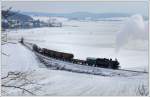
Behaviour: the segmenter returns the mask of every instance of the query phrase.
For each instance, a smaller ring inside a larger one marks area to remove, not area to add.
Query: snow
[[[115,95],[137,95],[136,93],[138,86],[144,84],[146,87],[148,84],[148,75],[146,74],[140,74],[126,77],[124,76],[112,76],[114,77],[108,76],[104,76],[87,74],[75,73],[66,71],[58,70],[54,70],[47,68],[41,67],[43,68],[39,67],[44,64],[39,63],[34,53],[22,45],[18,43],[16,44],[6,44],[2,46],[4,52],[10,55],[9,56],[9,57],[2,55],[2,58],[4,58],[2,62],[2,75],[5,76],[5,74],[9,71],[26,71],[24,70],[30,71],[34,70],[34,72],[31,76],[32,80],[37,80],[38,84],[42,84],[42,88],[38,92],[37,90],[36,95],[60,95],[68,95],[75,96],[79,95],[86,96],[93,96],[100,95],[98,96],[106,95],[104,96]],[[18,90],[10,89],[9,90],[7,95],[19,95],[20,92]],[[109,70],[103,70],[110,75]],[[31,89],[37,87],[35,86],[30,86]],[[13,51],[18,51],[16,52]],[[57,61],[52,61],[55,62]]]
[[[120,63],[122,68],[134,70],[145,70],[148,66],[148,59],[147,40],[140,40],[132,43],[137,45],[135,47],[130,44],[125,46],[117,55],[115,52],[115,36],[117,31],[119,30],[122,23],[121,21],[115,21],[88,22],[70,21],[66,21],[68,22],[64,22],[66,26],[58,28],[41,28],[29,29],[11,30],[8,34],[8,40],[12,42],[12,41],[17,44],[13,44],[9,43],[2,46],[2,52],[10,56],[2,55],[2,76],[6,75],[8,71],[20,71],[24,72],[33,71],[35,72],[31,75],[31,79],[36,81],[42,85],[41,89],[36,91],[36,95],[48,96],[52,95],[61,96],[65,95],[76,96],[82,95],[83,96],[117,96],[122,95],[132,96],[137,95],[139,85],[144,85],[148,87],[148,73],[135,73],[116,71],[105,69],[97,69],[98,71],[101,70],[103,74],[108,76],[95,75],[82,73],[69,72],[64,70],[54,70],[51,68],[45,68],[44,64],[40,63],[36,55],[31,51],[24,46],[17,42],[22,36],[28,41],[38,44],[39,46],[61,51],[72,53],[76,56],[74,57],[84,59],[87,57],[102,57],[113,58],[117,57]],[[11,89],[7,89],[8,95],[21,95],[19,90]],[[65,62],[61,62],[57,60],[51,59],[51,63],[57,63],[65,65],[70,68],[72,68],[72,64],[69,64]],[[78,65],[74,65],[77,69],[79,68],[87,70],[92,69],[89,67],[82,67]],[[33,89],[38,87],[31,85],[27,87]],[[116,76],[119,72],[122,75]]]
[[[24,71],[22,72],[34,69],[39,68],[37,64],[39,64],[39,63],[36,59],[35,61],[36,56],[35,55],[31,53],[32,52],[22,46],[20,46],[22,45],[18,43],[16,44],[8,44],[8,45],[6,44],[2,46],[2,52],[7,54],[8,56],[3,55],[2,58],[2,69],[3,67],[2,71],[7,73],[9,71]]]
[[[70,96],[78,95],[87,96],[106,95],[104,96],[109,95],[137,95],[135,94],[134,94],[138,84],[139,84],[143,83],[143,79],[146,79],[144,78],[138,78],[134,77],[130,78],[118,77],[106,77],[90,75],[81,74],[64,72],[65,71],[58,71],[56,74],[56,72],[52,70],[49,74],[47,72],[46,74],[48,75],[43,75],[49,78],[51,79],[45,79],[40,82],[46,84],[46,87],[44,87],[45,93],[45,94],[50,95],[72,95]],[[42,95],[43,94],[39,93],[40,94]],[[130,85],[130,89],[129,87]]]
[[[120,61],[121,68],[128,68],[135,69],[132,67],[141,67],[142,70],[148,66],[148,40],[142,39],[133,40],[131,41],[127,44],[122,47],[118,53],[115,52],[116,46],[116,37],[117,33],[121,28],[124,22],[122,21],[91,21],[87,22],[73,21],[66,21],[68,22],[63,22],[65,26],[61,27],[47,27],[43,28],[27,29],[14,31],[10,31],[8,35],[9,39],[13,40],[17,40],[21,38],[23,36],[26,40],[27,41],[32,42],[37,44],[41,47],[45,47],[51,49],[64,52],[73,53],[76,59],[77,58],[81,59],[85,59],[88,57],[93,57],[110,58],[114,59],[116,58]]]

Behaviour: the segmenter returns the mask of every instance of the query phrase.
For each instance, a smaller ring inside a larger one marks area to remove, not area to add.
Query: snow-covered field
[[[121,68],[131,69],[134,70],[138,69],[143,71],[148,69],[148,40],[138,40],[132,41],[128,44],[123,47],[117,54],[115,51],[115,41],[116,35],[120,28],[123,23],[122,21],[98,21],[96,22],[92,21],[88,22],[72,21],[68,21],[64,20],[64,26],[60,28],[42,28],[18,30],[11,31],[8,33],[8,37],[9,41],[13,41],[15,42],[23,36],[26,40],[38,44],[39,46],[61,51],[72,53],[75,55],[75,58],[86,59],[86,57],[99,57],[116,58],[120,61]],[[113,95],[139,95],[139,89],[143,84],[148,92],[148,74],[142,74],[135,76],[130,76],[126,77],[122,76],[104,76],[85,74],[76,73],[59,70],[54,70],[44,67],[42,63],[40,63],[35,55],[30,51],[19,43],[13,44],[7,43],[9,44],[2,45],[2,51],[9,56],[2,55],[2,77],[6,75],[8,71],[35,71],[30,75],[32,80],[36,80],[38,84],[42,84],[42,87],[34,93],[37,95],[84,95],[88,96],[93,95],[97,95],[101,96],[104,95],[108,96]],[[2,88],[2,90],[6,90],[7,94],[4,93],[3,95],[21,95],[19,91],[12,88]],[[37,87],[33,85],[29,85],[28,88],[29,90]]]
[[[36,91],[35,94],[38,95],[88,95],[86,96],[93,95],[141,95],[139,94],[138,93],[138,89],[141,85],[148,86],[148,74],[143,74],[135,76],[123,77],[125,76],[118,76],[114,77],[94,75],[88,74],[83,74],[70,72],[58,70],[52,70],[44,67],[43,64],[39,63],[39,62],[33,52],[30,51],[26,48],[20,44],[8,44],[3,46],[4,47],[3,52],[4,52],[10,55],[8,56],[2,56],[2,77],[6,75],[8,71],[23,71],[21,72],[28,71],[33,71],[35,72],[30,75],[33,81],[34,80],[38,82],[38,84],[42,85],[41,89]],[[21,95],[20,91],[16,90],[12,88],[2,88],[3,90],[7,89],[7,94],[4,93],[3,95]],[[29,85],[27,89],[31,89],[36,88],[36,86]],[[17,52],[13,51],[17,50]],[[15,83],[18,84],[19,82]]]
[[[62,23],[66,26],[62,27],[44,28],[27,29],[23,30],[11,31],[10,32],[8,36],[11,39],[19,39],[23,36],[25,39],[37,44],[42,47],[44,47],[55,50],[60,51],[71,53],[73,53],[76,59],[77,58],[81,59],[85,59],[88,57],[100,57],[113,58],[113,59],[117,58],[120,62],[121,68],[129,68],[127,69],[139,67],[143,68],[143,67],[147,68],[148,64],[148,40],[141,40],[139,39],[130,41],[130,42],[123,47],[121,49],[118,53],[115,52],[116,46],[116,38],[117,32],[119,32],[123,23],[123,21],[96,21],[98,22],[92,21],[88,22],[72,21],[66,21],[66,20]]]

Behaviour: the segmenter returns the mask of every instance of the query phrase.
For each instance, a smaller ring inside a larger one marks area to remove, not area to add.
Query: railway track
[[[149,72],[143,71],[137,71],[133,70],[121,69],[117,69],[120,70],[124,71],[135,72],[143,73],[147,73]]]
[[[76,64],[71,62],[60,60],[53,58],[45,56],[32,50],[32,48],[33,44],[28,42],[24,42],[24,44],[22,44],[30,50],[33,51],[40,61],[48,67],[55,67],[56,69],[68,71],[72,72],[83,73],[96,75],[107,76],[126,76],[124,77],[134,76],[142,74],[146,74],[149,72],[139,71],[130,70],[120,69],[115,70],[113,69],[109,69],[97,67],[88,66],[86,65]]]

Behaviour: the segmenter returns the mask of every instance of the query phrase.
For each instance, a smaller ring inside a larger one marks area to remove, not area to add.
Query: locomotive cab
[[[87,64],[90,66],[95,66],[96,64],[96,58],[88,57],[86,60]]]

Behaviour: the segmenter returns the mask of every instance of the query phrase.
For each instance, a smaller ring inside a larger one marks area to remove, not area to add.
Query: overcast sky
[[[51,2],[41,1],[43,2],[37,1],[39,2],[31,1],[21,1],[23,2],[15,1],[3,1],[2,4],[2,6],[9,7],[13,7],[13,10],[18,11],[18,10],[22,12],[35,12],[58,13],[64,13],[81,12],[85,12],[102,13],[126,13],[137,14],[148,15],[148,2],[144,1],[146,2],[101,2],[67,2]]]

